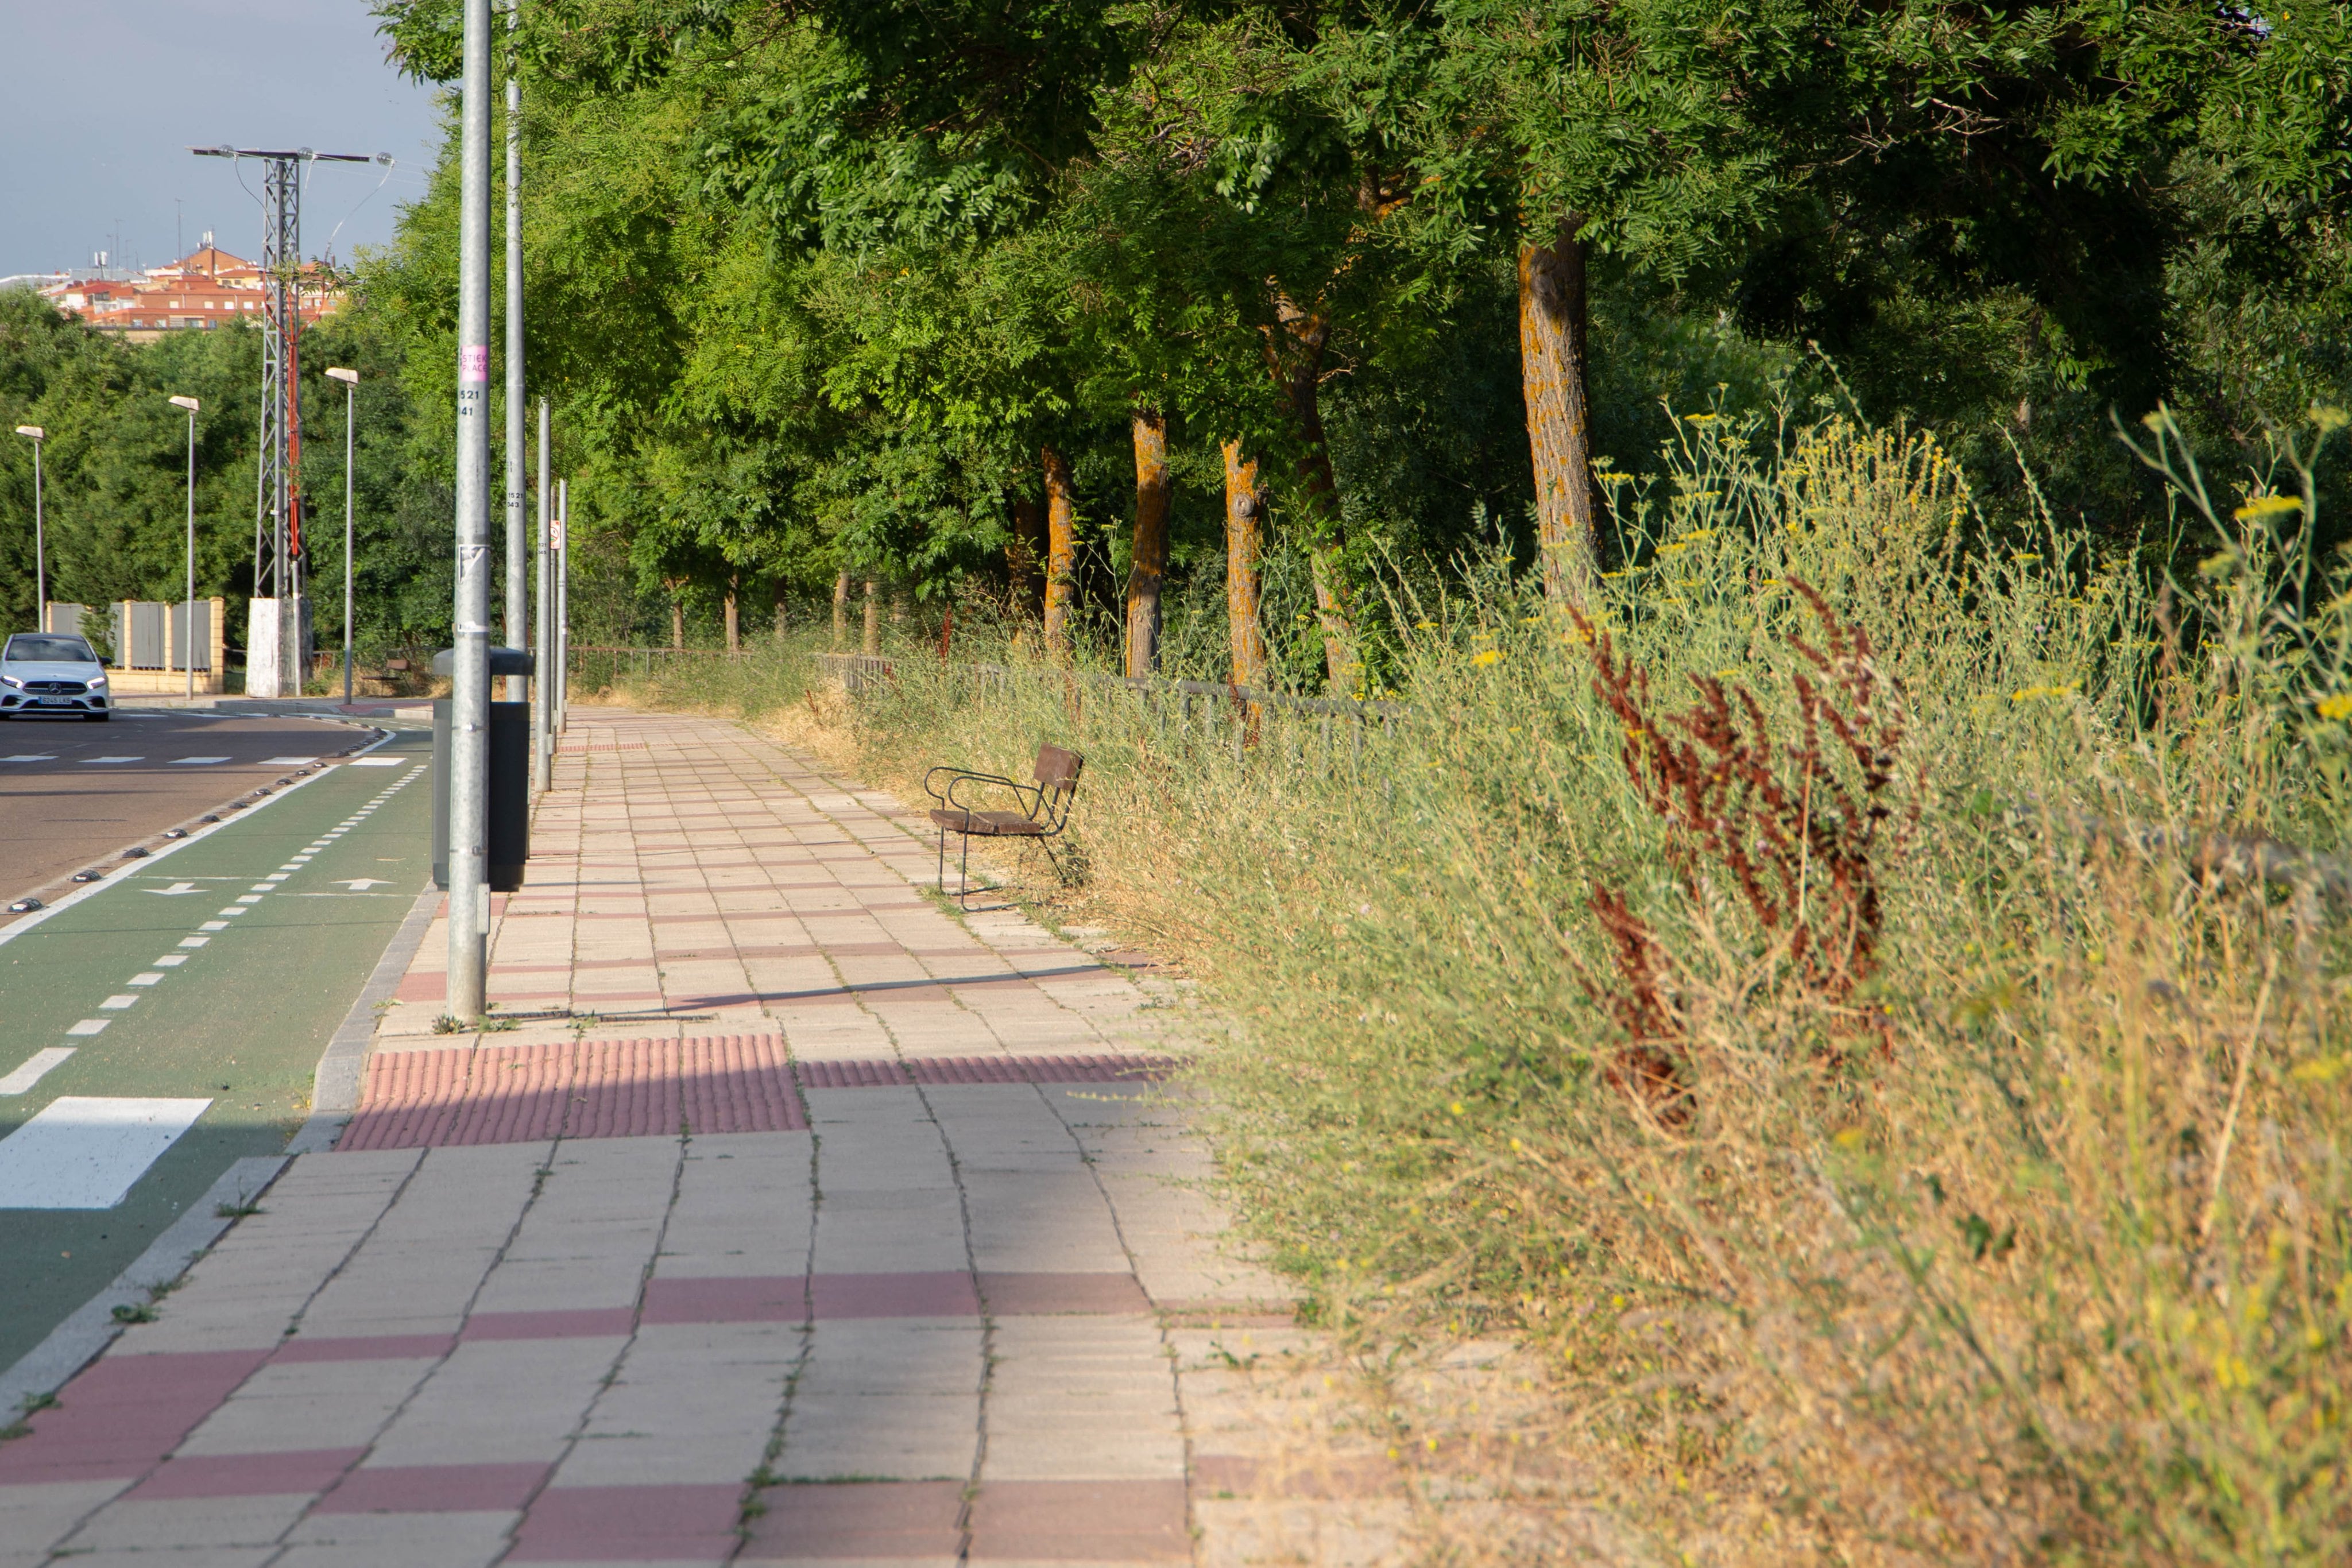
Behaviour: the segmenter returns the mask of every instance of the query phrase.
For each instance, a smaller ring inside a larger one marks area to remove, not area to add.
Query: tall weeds
[[[2341,922],[2318,884],[2239,880],[2181,846],[2263,833],[2330,852],[2341,835],[2347,721],[2345,575],[2310,554],[2306,441],[2220,501],[2160,424],[2147,447],[2185,497],[2183,537],[2208,543],[2174,575],[2104,559],[2053,520],[2029,539],[1980,528],[1957,469],[1926,437],[1832,423],[1775,441],[1706,415],[1685,421],[1661,480],[1612,492],[1630,566],[1570,619],[1475,562],[1449,597],[1400,606],[1406,716],[1362,732],[1269,712],[1252,746],[1242,716],[1032,674],[985,681],[919,656],[830,719],[869,773],[904,788],[932,761],[1017,769],[1047,737],[1088,756],[1075,829],[1088,879],[1079,903],[1189,961],[1239,1026],[1200,1070],[1218,1092],[1226,1178],[1253,1227],[1312,1288],[1326,1320],[1393,1336],[1504,1328],[1539,1346],[1553,1373],[1559,1448],[1621,1497],[1669,1558],[1696,1562],[2300,1563],[2352,1558],[2345,1408],[2352,1376],[2352,1061]],[[778,666],[771,695],[803,703],[796,666]]]

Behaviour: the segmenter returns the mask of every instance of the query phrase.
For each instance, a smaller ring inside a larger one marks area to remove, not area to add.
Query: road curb
[[[0,1419],[11,1418],[28,1400],[52,1394],[99,1354],[125,1326],[113,1316],[116,1307],[146,1305],[153,1291],[180,1278],[235,1221],[235,1215],[221,1216],[219,1208],[242,1209],[260,1195],[290,1161],[283,1156],[247,1156],[233,1163],[193,1207],[184,1212],[113,1281],[58,1325],[43,1341],[0,1375]]]
[[[287,1147],[289,1156],[331,1149],[338,1134],[357,1106],[366,1061],[373,1040],[379,1007],[393,997],[424,939],[442,899],[439,890],[429,886],[419,894],[320,1059],[315,1071],[311,1115]]]

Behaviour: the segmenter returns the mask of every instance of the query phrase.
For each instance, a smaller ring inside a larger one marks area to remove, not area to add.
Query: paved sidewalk
[[[0,1450],[0,1566],[166,1562],[179,1568],[312,1564],[1377,1562],[1403,1506],[1393,1472],[1367,1447],[1303,1483],[1286,1456],[1318,1395],[1251,1374],[1252,1358],[1302,1346],[1283,1284],[1219,1249],[1223,1218],[1192,1185],[1206,1159],[1162,1073],[1180,1046],[1176,998],[1011,913],[953,918],[924,895],[932,857],[888,798],[856,789],[727,722],[577,710],[541,821],[530,886],[494,910],[493,996],[511,1029],[436,1035],[445,945],[436,921],[379,1028],[359,1109],[332,1152],[302,1155],[185,1280]]]

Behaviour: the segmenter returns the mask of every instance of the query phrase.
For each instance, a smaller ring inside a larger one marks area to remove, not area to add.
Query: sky
[[[222,144],[394,155],[390,178],[380,165],[315,163],[302,206],[302,252],[315,258],[330,243],[339,258],[390,239],[400,204],[422,196],[440,138],[436,89],[411,83],[386,65],[365,0],[0,0],[0,276],[88,267],[97,250],[113,252],[115,265],[160,266],[195,247],[207,228],[225,250],[252,259],[260,252],[260,164],[192,156],[189,146]]]

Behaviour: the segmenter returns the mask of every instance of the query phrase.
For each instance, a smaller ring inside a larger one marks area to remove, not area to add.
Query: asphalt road
[[[32,924],[0,925],[0,1369],[8,1365],[113,1278],[238,1157],[278,1154],[308,1113],[314,1065],[429,875],[429,736],[406,732],[362,758],[314,773],[159,856],[119,870],[88,896]],[[105,1162],[106,1123],[141,1104],[177,1106],[186,1130],[156,1153],[129,1163],[130,1186],[116,1200],[53,1207],[55,1187]],[[116,753],[167,757],[163,727],[116,724],[107,740]],[[351,731],[312,724],[304,747],[260,741],[263,755],[323,754],[347,743]],[[9,1143],[54,1106],[36,1133],[63,1154],[11,1160]],[[182,743],[203,756],[229,750],[222,729],[196,728]],[[63,750],[21,744],[29,726],[0,731],[16,750]],[[283,737],[291,727],[276,721],[257,733]]]
[[[146,713],[122,709],[104,726],[68,719],[12,717],[0,722],[0,905],[33,894],[53,903],[63,880],[84,868],[114,866],[125,847],[153,842],[165,829],[184,824],[262,784],[271,785],[301,760],[330,756],[369,738],[363,728],[317,720],[268,717],[210,717],[193,713]]]

